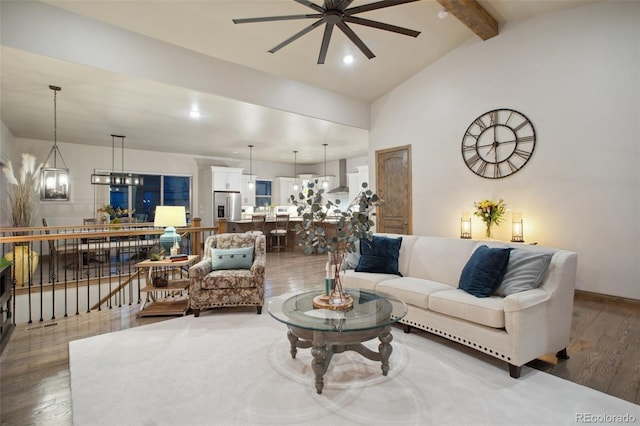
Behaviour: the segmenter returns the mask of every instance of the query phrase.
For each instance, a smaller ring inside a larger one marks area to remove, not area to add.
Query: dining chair
[[[88,245],[88,249],[82,254],[82,261],[83,265],[90,266],[90,263],[93,262],[100,264],[104,262],[101,258],[109,259],[109,250],[104,250],[101,257],[96,250],[91,248],[92,243],[93,244],[97,245],[108,241],[106,237],[99,237],[97,238],[90,238],[82,239],[82,243]],[[83,218],[83,225],[95,225],[99,223],[99,220],[96,218]]]

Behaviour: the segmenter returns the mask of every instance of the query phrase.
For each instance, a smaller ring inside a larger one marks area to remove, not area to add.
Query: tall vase
[[[491,222],[486,222],[486,238],[490,239],[491,237],[492,239],[492,227],[493,223]]]
[[[328,265],[327,277],[333,282],[333,286],[330,290],[328,285],[324,293],[313,298],[313,307],[318,308],[336,310],[350,310],[353,306],[353,298],[345,292],[342,286],[340,274],[341,266],[347,254],[343,252],[333,252],[328,254]]]
[[[336,309],[349,309],[353,304],[353,299],[349,295],[345,293],[341,281],[340,272],[344,260],[347,254],[343,252],[336,252],[332,254],[334,269],[333,271],[334,275],[334,285],[329,297],[329,304],[333,306]]]
[[[17,285],[23,286],[29,282],[30,277],[33,277],[38,266],[39,262],[39,254],[36,252],[30,249],[28,245],[16,245],[10,252],[6,253],[5,258],[13,263],[13,276]]]

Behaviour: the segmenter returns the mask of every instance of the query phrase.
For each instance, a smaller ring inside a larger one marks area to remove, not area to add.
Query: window
[[[132,198],[134,209],[135,209],[134,216],[138,222],[152,222],[154,218],[155,207],[162,204],[161,189],[162,176],[158,175],[144,175],[144,185],[139,187],[132,187],[136,193]]]
[[[133,217],[139,222],[153,222],[156,206],[160,205],[181,206],[185,206],[187,212],[190,212],[191,194],[191,176],[142,175],[144,179],[144,185],[127,187],[115,186],[110,186],[110,204],[115,208],[128,209],[131,205],[135,211]]]
[[[256,207],[266,207],[272,205],[272,182],[269,180],[256,180],[255,184],[256,198]]]

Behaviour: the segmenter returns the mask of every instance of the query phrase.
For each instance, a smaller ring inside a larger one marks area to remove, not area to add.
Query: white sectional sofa
[[[554,353],[560,358],[567,358],[566,348],[570,340],[577,255],[573,252],[535,245],[409,235],[375,234],[392,238],[402,237],[397,268],[403,276],[366,272],[357,272],[349,269],[342,272],[343,285],[348,288],[376,289],[393,295],[405,301],[408,306],[408,313],[401,321],[405,326],[405,333],[414,327],[436,334],[491,355],[508,363],[510,375],[517,379],[520,375],[522,365],[543,355]],[[552,254],[539,287],[505,296],[477,297],[458,288],[461,272],[474,251],[483,244],[492,248],[509,247],[535,252]]]

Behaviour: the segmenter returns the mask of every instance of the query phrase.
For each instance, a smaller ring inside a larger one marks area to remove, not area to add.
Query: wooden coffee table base
[[[366,330],[354,331],[317,331],[289,326],[287,336],[291,345],[291,357],[296,358],[297,348],[311,348],[312,359],[312,368],[315,374],[315,384],[317,393],[321,395],[324,384],[323,376],[326,372],[334,354],[349,351],[354,351],[366,358],[375,361],[381,361],[382,374],[386,376],[389,369],[389,359],[392,352],[391,342],[393,338],[390,331],[390,326],[379,327]],[[377,353],[361,343],[377,337],[380,341]]]

